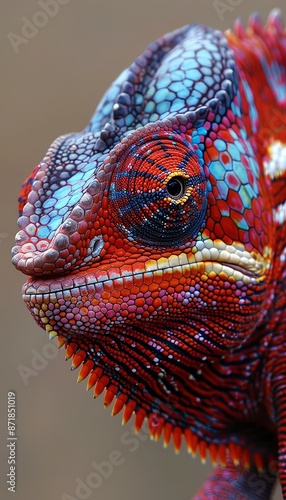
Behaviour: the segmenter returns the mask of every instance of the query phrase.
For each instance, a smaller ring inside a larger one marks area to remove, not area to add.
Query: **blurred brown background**
[[[132,428],[131,422],[123,429],[120,416],[111,419],[110,410],[104,410],[102,400],[94,401],[91,393],[86,393],[84,383],[76,385],[77,373],[69,373],[70,362],[64,363],[64,352],[53,348],[46,335],[32,320],[21,299],[21,286],[25,279],[10,266],[10,251],[17,228],[17,198],[20,185],[24,178],[42,157],[53,139],[60,134],[81,129],[85,126],[101,96],[113,79],[141,53],[150,42],[167,32],[188,23],[202,23],[223,30],[231,26],[239,15],[245,21],[251,11],[258,10],[265,21],[270,4],[280,6],[286,15],[285,1],[238,0],[219,2],[229,7],[223,12],[218,12],[215,0],[83,0],[41,0],[1,0],[1,27],[1,139],[0,222],[1,363],[1,499],[11,498],[6,486],[7,462],[7,435],[6,412],[7,391],[15,390],[17,398],[17,485],[16,500],[73,500],[77,499],[118,500],[190,499],[210,469],[210,465],[202,466],[198,459],[192,460],[183,448],[179,456],[175,455],[171,446],[165,451],[161,442],[153,443],[146,439],[127,444]],[[84,480],[94,469],[92,462],[108,461],[113,450],[121,451],[121,464],[108,471],[99,486],[76,495],[76,478]],[[43,5],[53,4],[59,7],[43,16]],[[24,27],[28,20],[34,24],[33,20],[42,27]],[[282,498],[278,490],[275,499]],[[26,38],[21,39],[23,28]]]

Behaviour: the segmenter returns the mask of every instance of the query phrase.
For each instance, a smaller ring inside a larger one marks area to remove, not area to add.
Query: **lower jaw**
[[[242,466],[246,471],[254,467],[260,472],[265,471],[271,462],[277,460],[277,453],[274,433],[264,428],[258,430],[254,423],[240,425],[238,430],[233,425],[231,429],[226,425],[219,433],[216,429],[213,437],[206,439],[202,436],[202,432],[198,432],[190,426],[180,424],[180,419],[169,418],[166,413],[162,414],[155,409],[146,409],[146,401],[140,405],[140,399],[132,397],[131,392],[119,390],[110,376],[106,374],[103,368],[96,367],[85,359],[83,352],[74,343],[68,342],[63,336],[58,336],[58,348],[65,346],[66,360],[72,358],[71,370],[79,369],[78,382],[82,381],[88,377],[87,390],[93,390],[93,397],[97,398],[102,394],[105,409],[113,404],[111,415],[122,414],[122,424],[127,424],[133,417],[135,433],[139,433],[143,426],[147,426],[151,439],[155,441],[163,440],[164,448],[172,442],[177,454],[184,446],[193,457],[198,456],[203,464],[210,459],[212,464],[225,467],[230,459],[235,466]]]

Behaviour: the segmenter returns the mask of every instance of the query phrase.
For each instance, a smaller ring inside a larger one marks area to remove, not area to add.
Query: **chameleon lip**
[[[226,264],[222,264],[236,271],[238,271],[242,273],[250,278],[255,279],[257,278],[257,274],[252,270],[245,268],[236,264],[232,264],[228,263]]]
[[[45,294],[50,294],[60,292],[68,291],[74,288],[78,288],[95,285],[98,283],[102,283],[115,280],[149,273],[150,269],[140,272],[134,272],[129,274],[116,274],[114,272],[112,277],[106,272],[106,279],[96,279],[94,275],[92,279],[86,280],[82,275],[78,274],[64,276],[52,279],[53,278],[31,278],[23,285],[22,290],[23,298],[30,298],[32,296],[41,296]],[[204,262],[207,274],[214,271],[218,274],[224,273],[228,276],[232,276],[237,281],[242,281],[246,284],[257,281],[261,274],[236,264],[214,261]],[[194,262],[191,264],[187,264],[186,267],[198,267],[203,262]],[[183,275],[185,265],[180,266]],[[155,272],[160,270],[160,266],[152,271]],[[168,267],[164,269],[168,272]]]

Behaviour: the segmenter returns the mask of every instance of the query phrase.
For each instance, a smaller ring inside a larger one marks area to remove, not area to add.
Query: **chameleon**
[[[105,93],[84,131],[58,137],[22,186],[19,202],[18,230],[12,260],[17,269],[29,277],[23,287],[23,298],[34,319],[66,352],[66,359],[72,358],[71,370],[79,368],[78,382],[87,378],[87,388],[97,397],[103,393],[105,407],[113,403],[112,416],[122,411],[124,424],[133,416],[136,433],[147,422],[151,438],[157,441],[162,434],[166,447],[171,439],[177,452],[183,439],[190,454],[199,454],[203,463],[209,456],[215,467],[195,498],[247,499],[270,498],[275,477],[279,474],[283,495],[286,499],[286,362],[285,358],[286,192],[286,34],[280,12],[276,9],[270,13],[265,26],[257,13],[251,15],[246,27],[239,18],[226,33],[201,25],[187,25],[159,38],[120,75]]]

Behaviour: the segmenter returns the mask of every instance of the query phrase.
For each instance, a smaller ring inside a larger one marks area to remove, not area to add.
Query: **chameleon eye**
[[[179,199],[180,197],[184,195],[186,188],[186,183],[184,177],[181,177],[178,176],[171,178],[168,182],[166,186],[167,191],[171,198],[175,199]]]
[[[203,224],[205,216],[207,203],[206,188],[206,180],[204,172],[192,147],[184,138],[177,134],[165,132],[153,135],[131,138],[123,152],[120,150],[117,163],[112,175],[109,195],[110,199],[111,214],[115,224],[129,239],[135,239],[147,244],[165,246],[182,244],[197,235]]]

